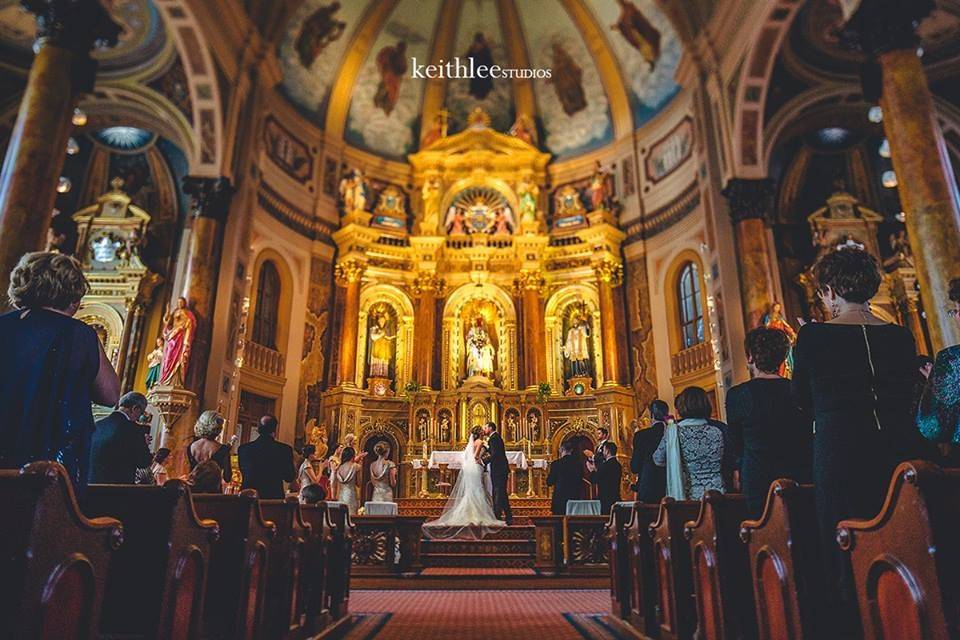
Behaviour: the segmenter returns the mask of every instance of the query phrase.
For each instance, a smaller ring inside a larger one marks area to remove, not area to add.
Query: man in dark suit
[[[600,466],[605,458],[604,450],[604,445],[608,442],[609,436],[609,432],[607,428],[603,427],[597,427],[595,431],[595,435],[597,439],[597,442],[594,453],[593,461],[596,466]]]
[[[267,414],[260,419],[257,439],[240,446],[237,451],[238,460],[243,479],[242,489],[255,489],[261,499],[284,499],[284,482],[293,482],[296,472],[294,464],[293,449],[288,445],[275,441],[275,435],[278,424],[276,417]]]
[[[551,502],[551,510],[554,515],[565,515],[567,502],[572,499],[577,499],[580,493],[583,482],[583,472],[580,456],[574,455],[574,446],[568,442],[563,442],[560,447],[560,457],[551,463],[547,479],[547,485],[553,487],[553,492]]]
[[[147,401],[144,395],[136,392],[129,392],[121,397],[115,410],[108,416],[96,422],[91,444],[88,482],[92,484],[134,484],[137,469],[151,466],[152,455],[147,444],[147,429],[138,423],[146,411]]]
[[[507,481],[509,474],[509,464],[506,456],[504,441],[498,432],[496,424],[489,421],[484,427],[484,433],[488,440],[487,445],[489,452],[489,467],[492,484],[492,497],[494,513],[498,519],[502,516],[508,526],[513,522],[512,513],[508,500]]]
[[[633,437],[633,447],[631,459],[631,471],[637,475],[637,482],[635,486],[638,501],[646,503],[656,504],[664,497],[666,490],[666,468],[658,466],[652,461],[652,455],[658,446],[663,437],[664,429],[669,410],[667,403],[661,400],[654,400],[651,404],[649,410],[651,415],[652,423],[649,428],[637,430]]]
[[[608,441],[603,445],[604,453],[603,461],[598,465],[591,463],[588,467],[591,472],[591,481],[598,486],[602,514],[609,514],[613,505],[620,500],[620,486],[622,474],[622,468],[620,463],[617,459],[617,447],[615,443]]]

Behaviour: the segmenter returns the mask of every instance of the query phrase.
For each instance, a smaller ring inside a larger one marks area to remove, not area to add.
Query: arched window
[[[704,322],[701,297],[700,277],[695,263],[690,262],[683,266],[680,272],[677,288],[677,294],[682,345],[682,349],[687,349],[704,342]]]
[[[273,262],[268,260],[263,263],[260,270],[257,288],[252,333],[252,341],[258,344],[276,350],[277,333],[281,287],[280,276],[276,266]]]

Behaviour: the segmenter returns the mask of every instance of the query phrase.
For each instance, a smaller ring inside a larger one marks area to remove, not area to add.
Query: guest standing
[[[370,466],[371,480],[373,485],[372,502],[394,502],[394,489],[397,483],[397,471],[396,464],[389,459],[390,447],[384,442],[378,442],[374,449],[377,459]]]
[[[572,499],[577,499],[580,494],[583,480],[582,456],[574,455],[575,447],[569,440],[560,444],[560,457],[551,463],[546,482],[547,486],[553,487],[551,502],[551,511],[553,515],[565,515],[567,502]]]
[[[222,471],[224,482],[230,482],[232,478],[231,459],[231,445],[219,442],[217,439],[222,432],[226,419],[214,410],[203,411],[195,425],[194,431],[196,438],[187,449],[187,456],[191,470],[197,467],[197,465],[208,460],[216,462]]]
[[[609,514],[614,504],[621,500],[620,487],[622,479],[622,467],[617,457],[617,447],[615,443],[608,441],[602,446],[603,456],[600,464],[589,463],[588,467],[591,472],[591,480],[598,488],[602,514]]]
[[[191,487],[191,491],[195,493],[216,494],[223,493],[223,472],[217,463],[211,459],[209,459],[200,463],[192,470],[187,478],[187,482]]]
[[[960,345],[954,345],[944,349],[938,353],[927,385],[921,399],[916,423],[925,437],[936,442],[955,447],[960,444]],[[955,278],[949,282],[949,296],[953,306],[946,311],[960,324],[960,278]],[[948,456],[949,462],[955,462],[957,455]]]
[[[791,388],[800,407],[813,415],[815,426],[813,442],[813,475],[821,540],[827,566],[827,598],[832,619],[836,619],[841,633],[859,634],[855,592],[848,561],[835,542],[837,521],[847,518],[872,518],[878,513],[896,463],[916,456],[921,445],[911,412],[916,356],[913,336],[903,327],[887,323],[872,313],[869,302],[879,289],[882,277],[875,259],[862,249],[837,249],[823,256],[812,269],[819,295],[831,318],[828,322],[806,324],[799,330],[794,352],[795,368]]]
[[[355,449],[346,446],[342,451],[340,464],[334,474],[334,494],[337,500],[347,505],[350,515],[356,515],[359,507],[358,488],[360,481],[360,465],[355,462]]]
[[[284,499],[284,482],[292,482],[295,477],[293,450],[290,446],[276,441],[275,435],[278,424],[277,419],[271,415],[265,415],[259,420],[257,440],[240,445],[237,452],[238,461],[243,478],[242,489],[254,488],[262,499]]]
[[[701,387],[692,386],[685,389],[678,395],[675,401],[680,423],[668,423],[664,430],[664,436],[653,455],[653,460],[657,465],[665,467],[668,478],[668,494],[679,500],[700,500],[705,492],[711,489],[724,492],[724,484],[722,471],[724,450],[724,432],[717,424],[708,422],[713,409],[706,393]],[[679,486],[674,487],[672,494],[669,479],[672,473],[678,480]]]
[[[91,444],[90,464],[88,482],[92,484],[135,484],[137,469],[149,466],[153,458],[146,441],[147,431],[139,422],[147,406],[147,400],[143,394],[136,392],[129,392],[121,397],[117,407],[110,415],[96,422]]]
[[[315,445],[305,445],[301,451],[302,459],[297,475],[297,483],[299,487],[299,492],[302,494],[304,487],[319,483],[320,474],[316,465],[316,449]]]
[[[604,445],[608,442],[609,436],[609,431],[604,427],[599,427],[595,429],[595,435],[597,439],[597,443],[594,450],[593,461],[595,465],[600,465],[604,459],[605,453]]]
[[[633,437],[633,450],[631,460],[631,471],[638,476],[636,486],[637,500],[646,503],[658,503],[664,497],[666,488],[666,479],[664,468],[656,465],[651,457],[662,439],[669,410],[667,403],[658,399],[651,402],[649,409],[651,420],[650,427],[636,431]]]
[[[810,483],[812,448],[812,421],[798,408],[791,395],[790,382],[779,374],[791,348],[788,336],[780,330],[758,327],[746,335],[745,348],[751,380],[731,388],[726,394],[726,414],[729,427],[743,434],[744,447],[740,472],[742,490],[746,497],[750,517],[759,517],[763,510],[770,484],[776,479],[786,477],[802,483]]]
[[[12,272],[7,293],[15,310],[0,316],[0,352],[4,355],[0,369],[0,406],[4,407],[0,432],[0,468],[15,468],[36,460],[55,460],[63,465],[77,487],[87,483],[90,446],[94,425],[91,402],[107,407],[116,405],[119,395],[119,381],[93,329],[73,318],[89,288],[79,263],[71,257],[56,253],[38,252],[24,255]]]

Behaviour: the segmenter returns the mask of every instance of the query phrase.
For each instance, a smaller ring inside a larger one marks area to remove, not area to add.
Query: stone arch
[[[596,445],[596,439],[594,433],[594,429],[599,426],[599,418],[594,415],[590,416],[575,416],[570,418],[563,424],[554,430],[550,439],[550,448],[549,455],[555,457],[559,456],[559,448],[561,443],[571,436],[580,435],[584,436]]]
[[[413,305],[407,294],[395,286],[387,284],[372,284],[361,290],[360,305],[355,383],[359,389],[364,387],[367,354],[368,320],[370,309],[376,304],[385,303],[391,306],[397,314],[397,337],[395,347],[395,370],[394,391],[399,392],[406,383],[412,379],[412,356],[414,333],[414,310]]]
[[[563,328],[564,315],[569,305],[581,301],[587,306],[592,322],[592,332],[591,339],[593,350],[593,365],[597,388],[603,384],[603,353],[600,328],[600,312],[597,288],[591,284],[578,283],[563,287],[551,295],[545,306],[545,323],[547,352],[547,378],[553,388],[560,394],[564,388],[562,345],[564,341]]]
[[[442,384],[445,389],[457,388],[463,378],[463,335],[461,315],[465,305],[475,300],[484,300],[492,302],[500,311],[501,321],[497,335],[499,347],[497,358],[498,373],[503,387],[510,390],[517,389],[518,372],[517,353],[517,325],[514,301],[506,291],[500,287],[489,283],[464,284],[450,294],[444,307],[442,319]]]
[[[92,327],[102,327],[106,334],[103,344],[103,348],[115,366],[117,364],[124,325],[124,320],[119,311],[110,305],[102,302],[82,303],[76,314],[77,319]]]

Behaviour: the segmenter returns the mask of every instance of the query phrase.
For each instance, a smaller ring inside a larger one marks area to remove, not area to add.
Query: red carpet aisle
[[[610,605],[609,592],[605,590],[523,591],[355,591],[351,593],[350,608],[359,621],[345,637],[349,640],[393,640],[447,638],[487,640],[545,638],[552,640],[571,640],[621,638],[616,629],[605,623]]]

